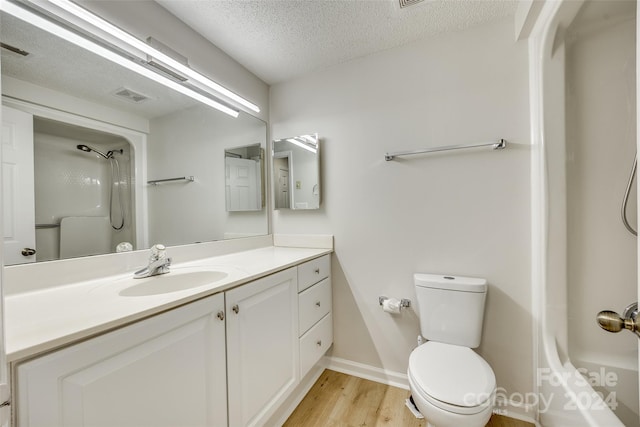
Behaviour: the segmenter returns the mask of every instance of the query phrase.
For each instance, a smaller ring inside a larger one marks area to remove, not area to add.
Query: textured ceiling
[[[160,4],[267,83],[271,84],[288,80],[305,73],[404,44],[422,37],[459,30],[514,14],[517,7],[517,0],[428,0],[401,10],[396,0],[155,0]]]

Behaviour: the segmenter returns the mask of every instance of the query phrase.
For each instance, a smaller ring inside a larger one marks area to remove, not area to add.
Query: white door
[[[229,427],[262,426],[281,404],[298,383],[299,365],[297,271],[295,267],[226,292],[227,334],[227,367],[229,418]]]
[[[289,173],[288,169],[279,169],[278,172],[277,202],[276,206],[280,208],[290,208],[289,183]]]
[[[4,244],[4,264],[9,265],[33,262],[36,260],[35,249],[35,213],[34,190],[34,168],[33,115],[11,108],[2,106],[2,193]]]
[[[273,162],[274,171],[275,191],[274,199],[275,209],[289,209],[291,206],[291,198],[290,187],[291,177],[293,173],[291,169],[291,161],[292,155],[290,151],[288,152],[278,152],[273,154],[274,157]]]
[[[0,274],[0,427],[8,427],[10,423],[10,408],[7,404],[10,398],[8,380],[8,374],[6,360],[6,353],[4,345],[4,315],[2,274]],[[3,247],[0,245],[0,268],[3,268],[4,264],[4,255]],[[0,188],[4,189],[4,177],[0,174]],[[2,164],[2,150],[0,150],[0,164]],[[3,223],[0,219],[0,232],[3,227]],[[4,110],[0,115],[4,120]],[[4,214],[1,210],[0,212],[0,216]],[[2,192],[0,196],[4,196]]]
[[[258,163],[254,160],[229,157],[225,157],[226,179],[226,203],[227,211],[243,211],[260,210],[262,206],[261,200],[260,183],[260,178],[257,167]]]

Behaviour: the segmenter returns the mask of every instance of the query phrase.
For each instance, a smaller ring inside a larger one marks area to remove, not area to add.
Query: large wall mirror
[[[256,162],[256,153],[266,150],[266,123],[242,111],[235,119],[12,16],[2,12],[0,22],[2,87],[3,197],[5,240],[5,265],[100,254],[130,249],[145,249],[151,244],[175,245],[268,234],[268,219],[264,203],[264,182],[262,160]],[[226,153],[235,153],[253,162],[252,191],[256,195],[251,206],[244,209],[227,209]]]
[[[318,134],[308,134],[273,141],[273,167],[274,205],[275,209],[289,209],[298,210],[319,209],[320,203],[320,155],[319,151],[320,147]]]

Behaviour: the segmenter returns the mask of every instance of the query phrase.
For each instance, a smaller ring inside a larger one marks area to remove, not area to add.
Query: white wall
[[[148,187],[149,221],[149,232],[150,244],[159,243],[173,245],[225,239],[225,234],[263,235],[268,233],[268,223],[266,207],[259,211],[226,212],[224,150],[259,143],[264,148],[266,144],[266,123],[244,113],[235,119],[205,106],[197,106],[172,114],[151,120],[148,142],[148,176],[150,180],[187,176],[195,176],[195,183],[169,183]]]
[[[378,307],[378,295],[415,299],[411,274],[417,271],[486,277],[490,284],[482,345],[479,351],[493,367],[500,385],[510,392],[525,392],[533,390],[533,365],[530,268],[529,133],[527,43],[513,41],[513,20],[507,20],[424,40],[338,65],[271,88],[271,128],[273,139],[314,132],[320,135],[322,146],[322,205],[319,211],[275,211],[273,233],[334,233],[336,250],[333,267],[335,337],[333,356],[404,373],[419,330],[417,314],[410,310],[395,318]],[[513,143],[504,151],[484,149],[411,157],[385,163],[384,152],[493,140],[502,137]]]

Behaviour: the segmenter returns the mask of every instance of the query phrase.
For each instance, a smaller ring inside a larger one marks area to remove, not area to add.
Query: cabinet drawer
[[[301,292],[316,283],[328,277],[330,273],[330,255],[326,255],[307,262],[298,266],[298,291]]]
[[[304,377],[315,364],[326,352],[332,343],[333,335],[332,314],[329,313],[319,322],[300,338],[300,378]]]
[[[299,294],[299,334],[302,335],[327,314],[331,309],[332,300],[331,299],[331,280],[327,278]]]

